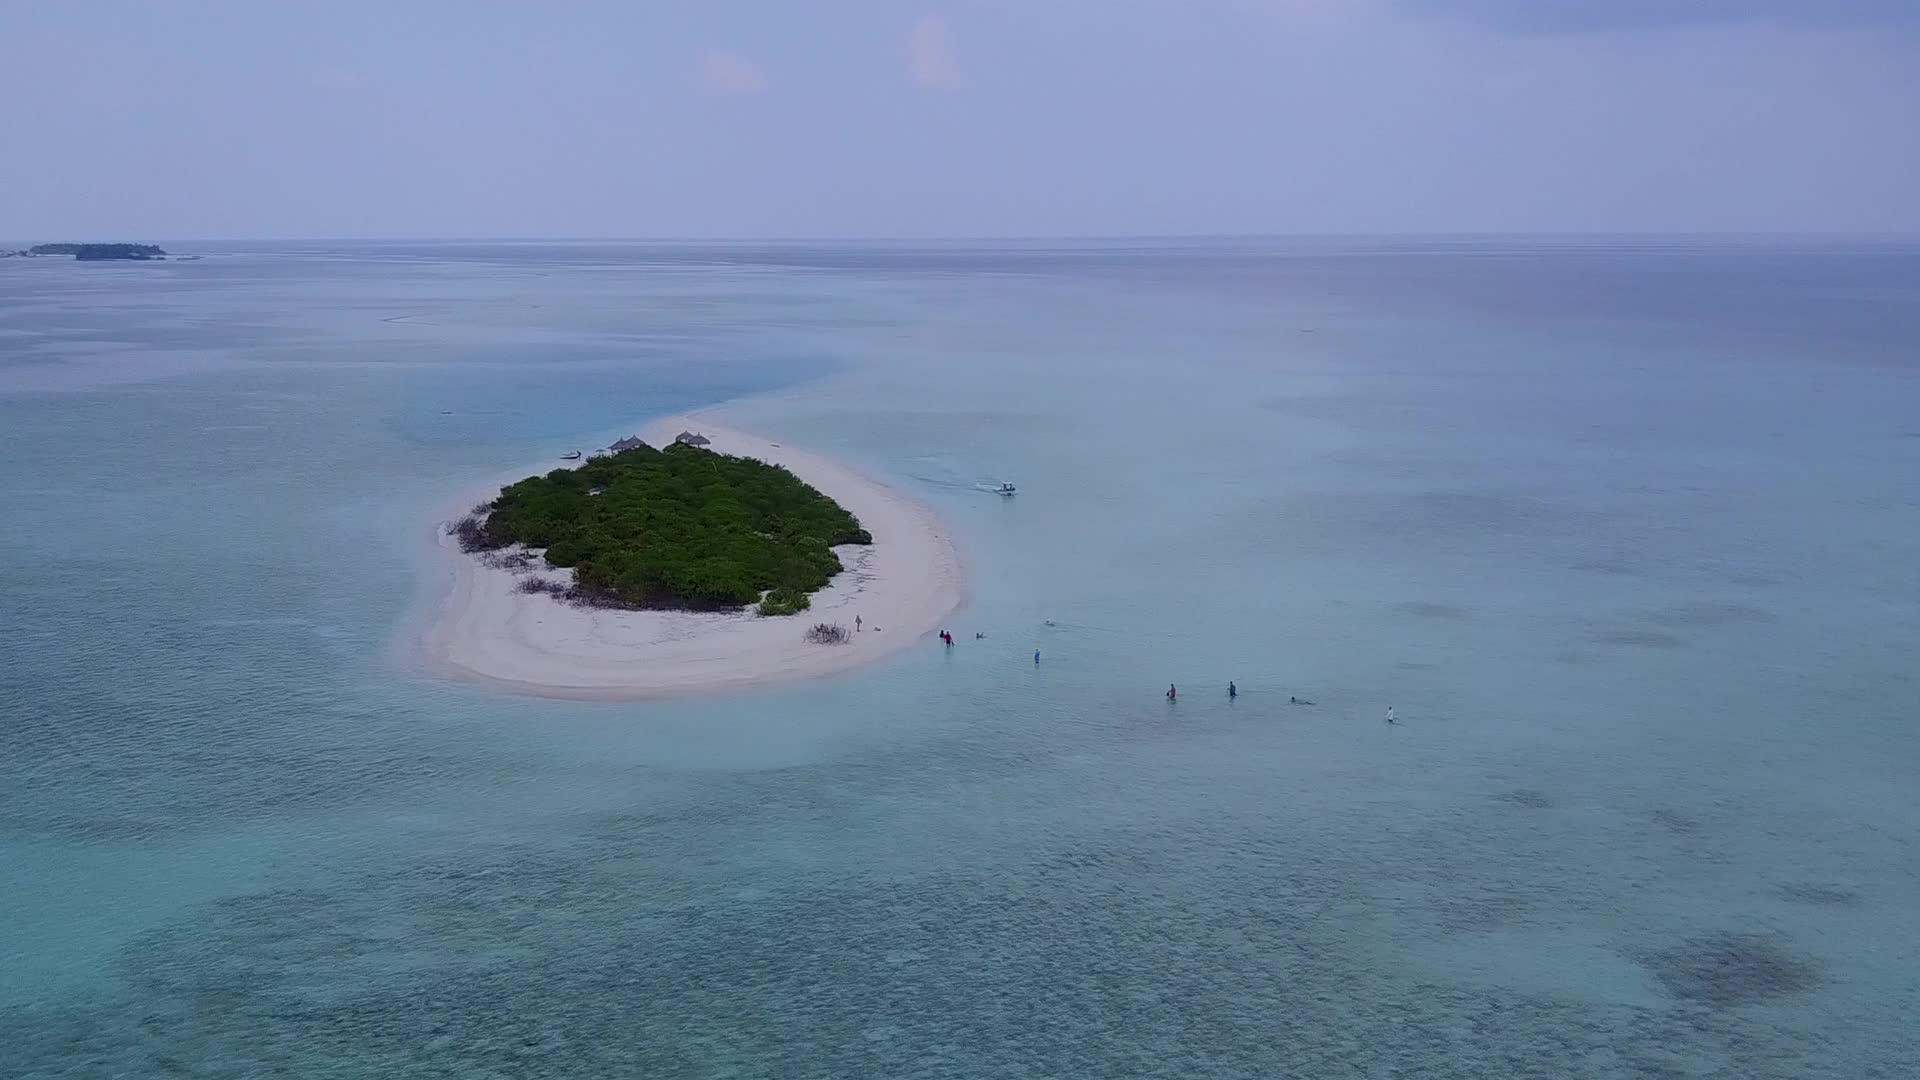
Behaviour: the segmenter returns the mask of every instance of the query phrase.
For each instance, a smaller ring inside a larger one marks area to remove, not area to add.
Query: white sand
[[[928,509],[825,458],[686,416],[651,423],[640,437],[662,447],[683,429],[710,437],[712,450],[779,463],[853,513],[873,536],[873,545],[836,548],[846,570],[813,596],[810,610],[791,616],[581,609],[546,596],[517,592],[515,572],[485,566],[474,556],[462,554],[440,520],[435,532],[448,587],[421,640],[429,665],[439,671],[527,694],[600,700],[633,700],[760,686],[817,677],[866,664],[907,647],[936,631],[963,600],[962,563],[947,531]],[[817,645],[804,640],[805,630],[821,621],[852,627],[858,615],[864,628],[846,646]],[[552,461],[519,476],[543,473],[563,464]],[[547,570],[543,576],[560,577],[571,572]]]

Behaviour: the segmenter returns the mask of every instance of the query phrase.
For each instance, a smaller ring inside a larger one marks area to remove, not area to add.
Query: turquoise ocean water
[[[1920,245],[1895,242],[1421,240],[884,245],[184,244],[207,259],[146,266],[0,260],[0,1076],[1905,1077],[1920,1073],[1920,747]],[[928,645],[847,677],[751,695],[619,706],[517,698],[425,676],[408,665],[434,508],[491,475],[629,432],[651,415],[724,403],[738,425],[840,455],[934,506],[952,525],[973,573],[951,653]]]

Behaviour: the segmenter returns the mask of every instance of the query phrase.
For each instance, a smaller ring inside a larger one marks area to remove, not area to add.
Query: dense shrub
[[[810,598],[808,594],[793,588],[781,587],[770,591],[758,604],[758,613],[763,616],[775,616],[795,614],[810,607]]]
[[[456,537],[457,543],[462,551],[470,554],[491,551],[506,546],[507,541],[494,539],[488,528],[487,521],[477,515],[470,515],[449,526],[448,532]]]
[[[576,601],[604,606],[713,610],[736,609],[768,597],[773,607],[764,614],[789,614],[807,608],[807,594],[825,586],[843,567],[831,549],[839,544],[872,542],[854,516],[782,467],[678,444],[663,451],[644,445],[507,486],[482,517],[476,514],[453,527],[464,551],[484,551],[515,543],[544,549],[548,564],[574,569]]]

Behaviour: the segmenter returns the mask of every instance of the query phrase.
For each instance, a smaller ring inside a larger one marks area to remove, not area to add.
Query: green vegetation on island
[[[724,610],[758,603],[762,615],[794,614],[809,607],[809,596],[844,568],[832,548],[844,544],[871,544],[871,536],[850,513],[783,467],[676,443],[663,450],[643,444],[513,484],[452,527],[463,551],[477,554],[517,545],[544,550],[547,564],[574,570],[573,587],[543,586],[536,579],[530,591],[548,591],[579,603],[611,607]]]
[[[59,255],[69,255],[78,260],[151,260],[164,259],[167,252],[155,245],[124,243],[55,243],[38,245],[27,249],[26,254],[38,256]]]

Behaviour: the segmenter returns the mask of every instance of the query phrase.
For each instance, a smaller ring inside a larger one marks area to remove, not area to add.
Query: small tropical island
[[[519,693],[596,700],[623,701],[745,689],[822,676],[868,664],[930,639],[965,597],[965,567],[943,522],[928,507],[826,455],[719,424],[705,415],[663,417],[583,461],[579,450],[561,455],[580,466],[478,488],[437,511],[433,535],[444,577],[415,639],[419,656],[433,671]]]
[[[463,551],[527,569],[537,557],[550,567],[572,569],[571,583],[533,575],[522,580],[523,591],[545,592],[578,605],[639,610],[736,611],[751,605],[764,616],[791,615],[809,608],[811,594],[827,586],[844,568],[833,548],[842,545],[870,545],[874,540],[854,515],[780,465],[706,449],[703,437],[686,432],[662,450],[637,439],[622,439],[613,452],[511,484],[450,527]]]
[[[149,261],[166,259],[167,253],[157,245],[126,243],[50,243],[33,246],[22,251],[5,253],[16,256],[70,256],[79,261],[103,261],[112,260]]]

